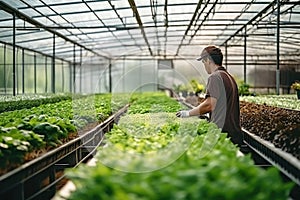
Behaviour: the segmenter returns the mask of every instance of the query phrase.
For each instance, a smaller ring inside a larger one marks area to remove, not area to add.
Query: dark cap
[[[207,53],[203,54],[199,57],[195,59],[198,61],[200,61],[205,58],[209,56],[209,54]]]
[[[207,46],[202,52],[200,57],[196,58],[197,61],[201,61],[203,59],[207,57],[211,57],[220,56],[222,55],[223,56],[220,48],[219,48],[215,46]]]

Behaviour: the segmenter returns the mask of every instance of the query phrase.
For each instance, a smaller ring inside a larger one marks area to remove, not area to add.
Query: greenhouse
[[[0,199],[38,199],[43,200],[80,199],[183,199],[252,199],[299,199],[300,193],[300,2],[296,0],[184,0],[1,0],[0,8]]]

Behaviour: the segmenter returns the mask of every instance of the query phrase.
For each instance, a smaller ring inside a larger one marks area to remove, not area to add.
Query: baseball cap
[[[200,61],[205,58],[209,56],[209,54],[207,53],[203,54],[199,57],[195,59],[198,61]]]
[[[202,52],[200,57],[196,58],[197,61],[200,61],[207,57],[212,56],[210,57],[215,56],[220,56],[218,55],[222,54],[220,49],[217,47],[212,45],[207,47],[206,47]]]

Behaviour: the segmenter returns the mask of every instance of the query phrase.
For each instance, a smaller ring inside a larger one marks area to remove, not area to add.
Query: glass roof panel
[[[88,7],[83,3],[78,4],[78,3],[76,4],[71,4],[52,6],[50,7],[58,13],[61,14],[75,12],[85,12],[90,11]]]
[[[102,10],[111,9],[111,7],[107,1],[95,1],[97,2],[93,1],[95,2],[88,2],[88,6],[89,6],[94,10],[100,10],[100,9]]]
[[[92,13],[88,12],[89,13],[74,14],[62,15],[67,21],[71,23],[85,21],[91,21],[89,20],[95,21],[97,20],[98,21],[97,17]]]
[[[272,52],[275,48],[276,17],[275,5],[269,6],[272,0],[233,0],[203,1],[200,10],[195,10],[199,0],[176,0],[168,1],[165,8],[165,1],[134,0],[139,13],[135,14],[128,1],[122,0],[71,0],[31,0],[27,1],[21,0],[2,0],[0,4],[6,3],[18,12],[16,24],[18,29],[25,27],[34,28],[37,22],[46,28],[38,32],[31,30],[16,31],[18,44],[31,48],[36,48],[42,51],[44,45],[46,53],[51,51],[53,33],[57,33],[57,48],[63,48],[66,43],[78,46],[82,45],[89,49],[97,47],[97,51],[113,56],[129,49],[147,49],[142,53],[149,54],[148,48],[152,49],[155,56],[158,48],[165,48],[170,52],[176,52],[189,54],[183,46],[193,46],[213,43],[217,45],[223,45],[227,41],[229,45],[244,45],[244,39],[244,31],[243,27],[254,17],[253,24],[247,24],[248,44],[255,48],[248,49],[259,49]],[[296,0],[287,2],[282,1],[281,12],[281,28],[280,32],[281,42],[281,50],[288,53],[295,52],[299,48],[300,8]],[[0,41],[12,43],[12,14],[0,9]],[[270,8],[259,17],[256,17],[259,12],[267,6]],[[143,31],[138,23],[139,14],[143,26]],[[295,44],[290,49],[287,47]],[[261,43],[266,46],[260,47]],[[168,23],[168,28],[164,27]],[[190,54],[195,54],[191,50]]]

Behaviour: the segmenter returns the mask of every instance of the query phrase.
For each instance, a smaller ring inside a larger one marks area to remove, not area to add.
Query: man
[[[198,61],[202,61],[209,76],[206,88],[206,93],[205,100],[199,105],[193,109],[189,110],[180,111],[175,114],[179,117],[185,117],[202,115],[208,113],[211,122],[215,123],[222,131],[227,133],[230,138],[232,142],[240,146],[243,144],[243,135],[241,130],[240,121],[240,115],[239,98],[237,85],[233,77],[228,73],[226,69],[222,66],[223,56],[221,49],[215,46],[208,46],[201,52],[201,57],[197,58]]]

